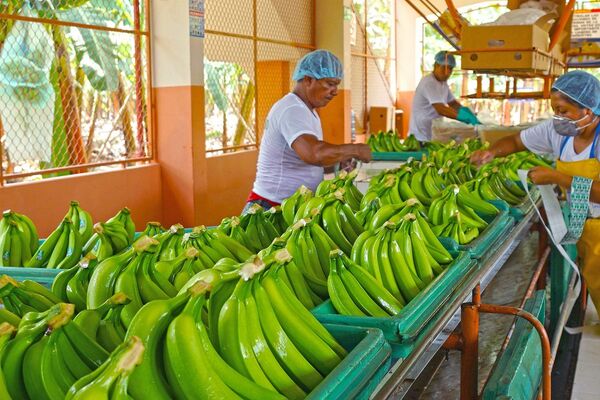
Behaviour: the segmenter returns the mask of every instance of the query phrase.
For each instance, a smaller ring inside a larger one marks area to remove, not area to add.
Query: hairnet
[[[302,79],[307,75],[316,79],[332,78],[343,79],[343,68],[341,62],[335,55],[328,51],[324,50],[315,50],[303,56],[298,63],[293,74],[293,80],[298,81]]]
[[[437,53],[436,54],[434,59],[436,64],[444,66],[445,65],[450,67],[453,68],[456,66],[456,60],[454,56],[455,55],[450,54],[449,55],[447,51],[441,51]]]
[[[552,86],[552,89],[557,90],[578,104],[585,108],[591,109],[595,114],[600,115],[600,81],[594,76],[587,72],[579,70],[575,70],[567,73],[559,77]]]

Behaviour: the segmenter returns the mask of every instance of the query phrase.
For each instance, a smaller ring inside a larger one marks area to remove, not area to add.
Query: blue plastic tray
[[[372,160],[377,161],[406,161],[411,158],[418,160],[422,160],[423,156],[428,154],[427,148],[420,151],[394,152],[372,152]]]

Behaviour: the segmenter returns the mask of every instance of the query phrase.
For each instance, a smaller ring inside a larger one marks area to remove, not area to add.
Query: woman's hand
[[[535,166],[529,170],[528,175],[529,179],[534,183],[538,185],[556,184],[560,184],[561,177],[565,175],[551,168],[540,166]]]

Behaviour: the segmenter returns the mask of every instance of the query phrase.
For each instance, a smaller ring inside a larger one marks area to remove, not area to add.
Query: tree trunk
[[[80,112],[80,120],[81,118],[81,112],[83,109],[83,89],[85,82],[85,73],[82,68],[78,66],[77,68],[76,75],[76,80],[77,84],[75,88],[76,92],[78,109]]]
[[[87,164],[87,159],[81,129],[81,123],[74,81],[72,74],[69,56],[67,48],[65,44],[66,39],[60,26],[52,26],[52,30],[56,56],[58,60],[58,71],[61,101],[63,112],[62,116],[65,126],[70,165]],[[74,172],[84,172],[84,169],[80,169]]]
[[[95,132],[95,124],[99,113],[100,103],[100,94],[97,93],[93,100],[92,110],[90,116],[91,118],[89,130],[86,146],[86,154],[88,159],[90,159],[92,154],[93,147],[93,143]]]
[[[254,102],[255,88],[254,84],[250,82],[247,86],[241,105],[240,110],[241,117],[244,121],[248,121],[252,112]],[[238,146],[242,144],[244,140],[247,130],[245,124],[239,119],[236,129],[233,144],[233,146]]]
[[[113,97],[115,113],[118,113],[121,109],[121,123],[127,156],[134,156],[136,149],[136,145],[134,133],[132,125],[132,117],[130,108],[128,104],[124,104],[128,101],[125,90],[125,86],[122,74],[119,74],[119,80],[117,92]]]

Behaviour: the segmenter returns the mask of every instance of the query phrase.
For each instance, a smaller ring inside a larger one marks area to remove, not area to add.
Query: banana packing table
[[[426,368],[436,353],[440,350],[447,339],[460,323],[461,307],[463,303],[471,301],[473,289],[479,284],[482,292],[483,292],[521,242],[524,240],[533,224],[537,221],[537,214],[530,212],[523,217],[506,235],[504,239],[491,256],[479,261],[474,272],[465,279],[421,332],[415,342],[412,350],[407,356],[395,360],[389,372],[375,390],[371,397],[375,399],[402,398],[409,392],[413,384]]]

